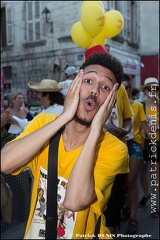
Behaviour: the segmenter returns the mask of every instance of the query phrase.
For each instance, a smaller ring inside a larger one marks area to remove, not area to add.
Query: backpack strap
[[[57,176],[57,168],[58,154],[58,150],[59,140],[62,132],[64,128],[61,128],[50,140],[49,147],[48,166],[48,170],[47,189],[47,205],[46,224],[46,228],[45,239],[57,239],[57,183],[58,185]]]
[[[61,134],[64,129],[64,127],[62,127],[50,140],[49,152],[48,165],[48,170],[47,189],[47,205],[46,224],[46,228],[45,239],[57,239],[57,183],[58,185],[57,176],[57,169],[58,153],[58,149],[59,141]],[[99,216],[96,225],[93,239],[99,239],[98,233],[99,234],[100,232],[101,220],[101,216]]]
[[[101,222],[101,214],[98,218],[95,229],[94,236],[92,239],[99,239],[100,230]]]

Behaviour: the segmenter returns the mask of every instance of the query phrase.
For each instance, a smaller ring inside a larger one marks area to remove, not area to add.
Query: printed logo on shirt
[[[40,176],[38,188],[38,192],[36,205],[33,217],[28,233],[26,237],[28,239],[45,239],[45,229],[46,215],[47,193],[47,172],[44,168],[40,167]],[[68,210],[63,207],[63,203],[65,195],[67,185],[68,181],[62,177],[58,177],[58,181],[57,202],[57,211],[58,215],[57,224],[57,239],[65,239],[70,238],[70,237],[73,232],[75,224],[77,214],[76,212],[72,212]]]

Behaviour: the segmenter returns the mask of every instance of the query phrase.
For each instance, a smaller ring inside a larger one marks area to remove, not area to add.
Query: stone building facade
[[[81,8],[83,1],[1,1],[1,16],[2,21],[1,36],[1,75],[3,80],[2,87],[2,96],[15,90],[19,90],[25,94],[27,90],[26,86],[28,81],[39,81],[48,78],[48,74],[50,70],[50,65],[53,60],[57,56],[65,60],[67,65],[74,65],[78,70],[84,59],[84,53],[85,49],[80,47],[73,42],[71,36],[71,28],[75,22],[80,21],[81,15]],[[158,1],[150,1],[148,5],[144,2],[145,7],[143,12],[143,1],[102,1],[105,12],[115,9],[121,12],[124,18],[124,26],[121,32],[115,38],[106,39],[106,43],[105,46],[109,52],[120,59],[124,67],[124,72],[130,74],[132,77],[134,86],[139,87],[141,83],[141,71],[143,64],[141,61],[141,50],[145,56],[146,43],[147,45],[152,47],[154,55],[158,55],[158,49],[151,37],[147,39],[151,42],[143,42],[144,25],[146,29],[148,27],[147,21],[151,22],[153,20],[146,15],[147,22],[144,23],[146,9],[152,10],[156,12],[155,19],[157,16],[157,12],[156,8]],[[50,16],[46,19],[43,17],[46,15],[41,13],[47,8],[50,12]],[[153,24],[152,33],[155,31],[156,38],[157,40],[157,25]],[[154,12],[150,15],[154,16]]]

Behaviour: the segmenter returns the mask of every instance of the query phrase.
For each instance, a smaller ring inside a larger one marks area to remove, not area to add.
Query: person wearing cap
[[[43,79],[42,81],[36,82],[28,82],[27,87],[31,90],[38,92],[37,97],[39,100],[43,108],[43,110],[39,113],[45,112],[49,114],[53,114],[53,113],[57,114],[61,114],[63,112],[64,98],[63,94],[60,91],[66,86],[65,84],[61,85],[58,84],[55,80],[47,79]]]
[[[127,93],[122,83],[119,87],[117,92],[116,103],[112,109],[112,112],[110,116],[104,125],[105,129],[117,137],[125,143],[126,143],[125,136],[131,131],[132,127],[132,121],[133,113],[129,100]],[[107,204],[107,208],[104,212],[104,215],[106,219],[106,224],[112,234],[115,234],[116,232],[117,227],[120,226],[121,215],[121,211],[125,202],[125,197],[126,185],[125,183],[127,175],[127,172],[124,166],[124,171],[117,175],[114,182],[112,189],[110,198]],[[100,45],[93,46],[95,47],[90,48],[85,51],[85,59],[86,59],[94,53],[97,52],[102,52],[108,53],[108,52],[104,46]],[[129,77],[128,75],[124,74],[123,73],[123,77]],[[128,165],[129,163],[129,157],[128,159]]]
[[[108,132],[104,128],[104,124],[108,118],[115,103],[116,99],[117,88],[121,84],[121,80],[123,75],[123,68],[121,62],[116,58],[109,54],[103,53],[95,53],[85,60],[81,67],[79,72],[70,87],[65,98],[64,109],[60,115],[42,113],[37,115],[28,125],[22,134],[2,148],[1,153],[1,171],[6,174],[10,173],[14,175],[19,174],[27,168],[31,169],[34,181],[33,186],[30,211],[25,233],[24,239],[38,239],[40,230],[45,232],[45,223],[37,213],[36,209],[38,205],[38,189],[41,178],[41,183],[45,188],[44,198],[46,199],[47,187],[47,179],[49,144],[50,138],[56,134],[63,126],[64,128],[58,146],[58,178],[57,185],[58,193],[61,197],[61,202],[57,201],[57,205],[63,209],[61,221],[61,225],[63,229],[63,239],[92,239],[94,233],[98,218],[100,219],[100,229],[101,239],[112,239],[110,232],[106,225],[103,213],[107,206],[114,180],[116,175],[124,171],[125,165],[125,172],[129,172],[128,163],[128,151],[126,145],[120,140]],[[68,218],[63,215],[69,211],[67,214],[74,217]],[[65,224],[62,220],[65,219]]]
[[[70,66],[66,68],[65,72],[66,80],[58,83],[61,85],[66,84],[66,87],[65,88],[61,90],[61,93],[65,96],[69,89],[70,85],[75,78],[78,72],[74,66]]]
[[[152,209],[152,205],[151,207],[151,217],[155,218],[159,216],[158,204],[159,198],[159,162],[160,158],[159,151],[160,146],[159,133],[159,83],[157,79],[153,77],[148,77],[150,78],[145,79],[144,84],[140,87],[140,91],[144,92],[147,98],[144,104],[144,108],[148,121],[148,123],[150,127],[150,133],[151,139],[150,141],[146,135],[145,139],[144,158],[147,164],[143,164],[140,174],[140,180],[142,187],[143,191],[143,195],[140,201],[138,206],[141,208],[145,207],[146,204],[150,197],[150,196],[154,196],[154,200],[155,204]],[[150,177],[150,183],[149,185],[148,174],[148,169],[149,167]],[[151,195],[149,192],[149,186],[151,183]]]

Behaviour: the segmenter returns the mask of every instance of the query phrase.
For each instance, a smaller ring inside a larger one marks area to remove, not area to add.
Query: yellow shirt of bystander
[[[122,127],[123,125],[123,120],[129,118],[133,116],[133,112],[130,106],[130,102],[127,94],[125,89],[123,85],[121,85],[118,90],[117,93],[117,100],[116,104],[118,113],[118,119],[119,127]]]
[[[144,139],[141,128],[140,127],[140,123],[147,120],[145,113],[144,114],[143,104],[139,102],[133,101],[131,105],[134,115],[133,126],[133,139],[143,147],[144,147]]]

